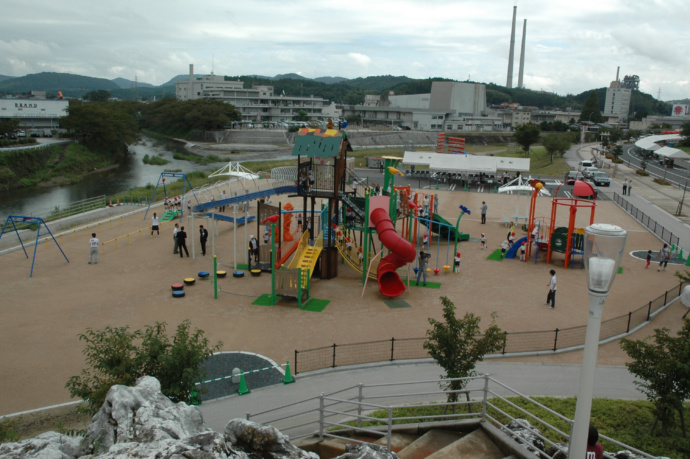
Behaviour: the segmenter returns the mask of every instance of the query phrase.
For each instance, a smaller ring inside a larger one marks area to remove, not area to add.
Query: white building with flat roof
[[[210,99],[219,99],[231,104],[239,110],[244,121],[259,122],[265,122],[292,121],[302,109],[310,119],[324,120],[330,116],[324,113],[324,109],[329,106],[330,102],[319,97],[308,96],[308,97],[282,95],[275,95],[273,86],[263,85],[257,85],[250,88],[244,88],[244,82],[238,81],[226,80],[224,76],[210,75],[195,77],[193,73],[193,65],[190,65],[190,76],[188,80],[176,82],[176,99],[181,100]],[[327,113],[333,113],[333,109],[327,109]]]
[[[29,128],[55,128],[59,127],[59,119],[68,115],[68,100],[26,99],[0,99],[0,119],[18,119],[20,127]]]

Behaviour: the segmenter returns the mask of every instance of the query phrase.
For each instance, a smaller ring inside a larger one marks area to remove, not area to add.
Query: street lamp
[[[587,441],[590,419],[593,390],[601,323],[602,312],[612,284],[620,264],[628,233],[620,227],[608,224],[595,224],[585,228],[584,254],[586,274],[589,294],[589,313],[581,371],[574,423],[570,441],[568,457],[574,459],[582,459],[586,457]]]

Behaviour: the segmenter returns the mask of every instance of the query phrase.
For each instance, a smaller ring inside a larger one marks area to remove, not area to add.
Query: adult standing
[[[179,225],[177,222],[174,226],[173,233],[174,245],[174,249],[173,254],[178,254],[178,250],[179,246],[178,245],[177,234],[179,231]]]
[[[431,255],[420,250],[419,254],[418,269],[416,281],[416,285],[419,285],[420,277],[424,276],[423,277],[423,285],[426,286],[427,274],[427,270],[428,260]]]
[[[623,195],[627,195],[628,184],[627,179],[624,179],[624,181],[622,187]]]
[[[181,258],[183,258],[183,249],[186,254],[189,259],[189,253],[186,244],[186,239],[187,235],[185,231],[184,232],[185,228],[183,225],[178,232],[177,234],[178,246],[179,253]]]
[[[664,243],[663,247],[662,248],[659,252],[659,258],[660,262],[657,271],[661,271],[661,270],[663,266],[663,271],[666,271],[666,268],[671,257],[670,248],[669,250],[668,244]]]
[[[223,201],[222,205],[220,207],[220,212],[225,212],[226,208],[226,205],[224,201],[227,199],[227,195],[224,190],[223,190],[220,197],[221,201]]]
[[[488,207],[484,200],[483,202],[482,200],[481,213],[481,224],[485,224],[486,222],[486,215]]]
[[[433,201],[433,212],[437,214],[438,214],[438,208],[439,204],[438,200],[439,200],[438,194],[434,194]]]
[[[629,180],[628,185],[627,195],[630,196],[632,187],[632,180],[633,179]]]
[[[548,305],[550,301],[551,303],[550,309],[555,309],[555,300],[557,288],[557,281],[556,274],[555,270],[551,269],[550,271],[551,277],[549,285],[549,292],[547,296],[546,304]]]
[[[208,232],[204,227],[203,225],[200,225],[200,242],[202,251],[202,255],[205,256],[206,254],[206,245],[208,237]]]
[[[154,213],[152,219],[152,225],[150,237],[152,238],[153,237],[153,233],[155,230],[158,236],[160,235],[159,228],[159,220],[156,213]]]
[[[89,254],[89,264],[97,264],[98,253],[99,243],[100,245],[99,239],[96,238],[96,233],[92,233],[91,236],[92,236],[89,242],[90,249]]]

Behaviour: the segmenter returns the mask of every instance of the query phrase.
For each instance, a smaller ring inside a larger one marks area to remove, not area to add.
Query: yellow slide
[[[305,232],[301,239],[298,247],[299,251],[295,253],[293,260],[289,264],[288,268],[301,268],[303,273],[302,276],[302,288],[306,288],[308,279],[312,276],[315,266],[318,260],[319,256],[323,249],[323,236],[320,232],[316,239],[317,243],[313,246],[308,246],[308,232]],[[308,268],[309,276],[305,275]]]

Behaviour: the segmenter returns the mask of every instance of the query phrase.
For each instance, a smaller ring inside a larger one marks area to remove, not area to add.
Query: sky
[[[296,73],[306,77],[338,76],[348,78],[389,75],[417,78],[440,77],[506,85],[513,5],[517,8],[513,86],[517,85],[523,19],[527,19],[524,87],[567,95],[610,85],[620,65],[620,76],[639,75],[641,90],[663,100],[690,98],[690,0],[518,0],[396,0],[356,0],[342,1],[306,0],[207,0],[193,1],[165,0],[115,1],[89,0],[32,1],[4,0],[0,6],[0,75],[17,76],[42,72],[63,72],[110,79],[119,77],[159,85],[180,74],[187,74],[192,63],[196,73],[234,76]]]

